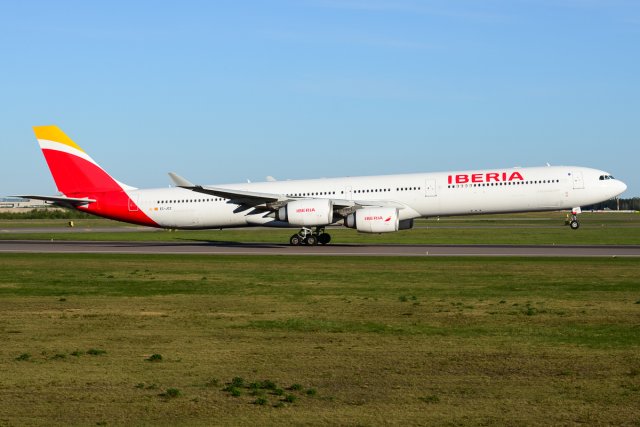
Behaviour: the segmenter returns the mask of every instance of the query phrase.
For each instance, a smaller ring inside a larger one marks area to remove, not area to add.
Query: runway
[[[325,246],[293,246],[281,244],[221,242],[140,242],[56,241],[0,240],[0,253],[75,253],[108,254],[176,254],[243,255],[284,255],[307,256],[485,256],[512,257],[516,256],[531,257],[640,257],[640,245],[626,246],[540,246],[514,245],[407,245],[389,244],[377,245],[355,244],[333,244]]]

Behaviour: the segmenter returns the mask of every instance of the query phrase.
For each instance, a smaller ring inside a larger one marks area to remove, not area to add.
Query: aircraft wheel
[[[318,239],[317,237],[313,235],[309,235],[305,240],[305,243],[310,246],[314,246],[318,244]]]
[[[325,245],[329,243],[331,239],[331,238],[330,234],[327,233],[323,233],[318,236],[318,242],[323,245]]]
[[[298,234],[295,234],[291,236],[290,241],[290,245],[296,246],[301,244],[302,242],[302,240]]]
[[[578,221],[574,220],[573,219],[570,223],[570,227],[572,230],[576,230],[578,229],[580,225]]]

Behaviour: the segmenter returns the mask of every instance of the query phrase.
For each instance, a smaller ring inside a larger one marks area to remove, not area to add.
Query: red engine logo
[[[365,216],[364,219],[366,221],[377,221],[384,220],[384,222],[389,222],[392,218],[391,216],[385,219],[381,216]]]
[[[297,210],[296,208],[296,213],[309,213],[316,212],[316,209],[314,208],[298,208]]]

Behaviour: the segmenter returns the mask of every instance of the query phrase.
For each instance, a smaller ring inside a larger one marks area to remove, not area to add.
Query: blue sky
[[[545,165],[579,165],[605,169],[629,184],[624,197],[640,196],[638,169],[640,133],[640,2],[634,0],[374,1],[361,0],[237,1],[25,1],[0,1],[0,195],[32,193],[55,194],[55,188],[32,132],[32,125],[57,124],[118,180],[139,187],[168,187],[167,171],[175,171],[195,182],[208,184],[263,180],[268,174],[283,179]]]

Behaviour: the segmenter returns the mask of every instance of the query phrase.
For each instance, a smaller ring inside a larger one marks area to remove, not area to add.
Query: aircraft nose
[[[619,194],[621,194],[625,192],[627,188],[627,186],[624,182],[620,181],[619,180],[619,185],[620,189],[618,190],[620,191]]]

